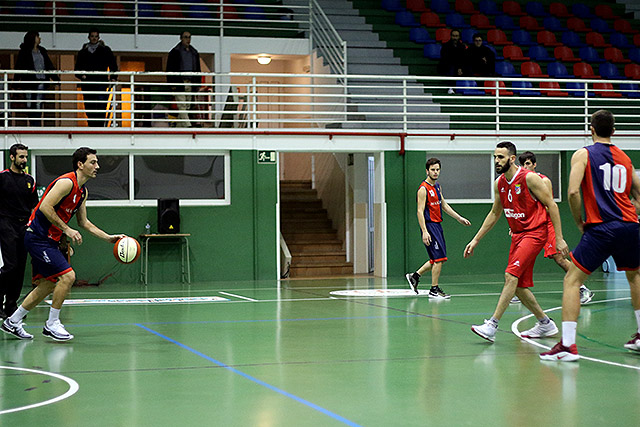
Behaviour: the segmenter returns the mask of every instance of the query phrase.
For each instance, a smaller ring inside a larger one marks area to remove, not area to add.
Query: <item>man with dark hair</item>
[[[495,75],[495,54],[490,48],[483,44],[483,36],[479,33],[473,34],[473,44],[466,50],[468,74],[472,76],[484,76],[486,77]]]
[[[73,339],[73,335],[66,331],[59,319],[60,309],[75,280],[75,273],[65,257],[58,247],[61,237],[65,235],[70,239],[71,243],[80,245],[83,240],[81,233],[67,225],[71,218],[77,214],[77,224],[94,236],[114,244],[122,235],[109,235],[88,220],[86,210],[86,201],[88,194],[85,185],[87,181],[96,177],[99,167],[96,151],[87,147],[81,147],[73,153],[74,171],[60,176],[49,185],[37,206],[32,212],[25,235],[25,245],[32,258],[33,277],[36,287],[25,299],[15,312],[3,322],[0,328],[5,332],[21,339],[32,339],[34,336],[24,330],[22,319],[53,291],[53,299],[48,319],[43,327],[43,334],[57,341],[67,341]]]
[[[406,278],[412,290],[417,294],[420,277],[431,269],[432,284],[428,296],[433,299],[449,299],[450,295],[446,294],[439,286],[439,278],[442,268],[442,264],[447,260],[446,245],[441,224],[443,211],[465,226],[471,226],[470,221],[458,214],[444,199],[440,185],[437,181],[440,175],[441,163],[437,158],[429,158],[426,163],[426,170],[427,178],[420,184],[417,194],[417,216],[421,231],[422,239],[430,259],[415,272],[406,274]]]
[[[563,240],[559,211],[551,193],[540,176],[516,165],[516,146],[507,140],[498,144],[494,152],[495,171],[499,176],[495,182],[495,196],[493,204],[480,229],[464,250],[464,257],[470,257],[481,239],[495,226],[503,211],[510,227],[512,238],[508,263],[505,273],[505,282],[495,310],[491,318],[482,325],[472,325],[471,330],[484,339],[494,343],[499,321],[506,310],[513,296],[517,295],[524,305],[534,314],[538,321],[534,327],[522,333],[522,337],[539,338],[556,335],[558,330],[555,324],[543,311],[529,288],[533,286],[533,269],[536,257],[547,242],[547,211],[555,229],[557,250],[564,255],[568,253],[567,243]]]
[[[541,360],[556,361],[577,361],[579,357],[576,344],[576,332],[580,306],[579,286],[582,282],[611,255],[614,259],[618,270],[625,270],[631,293],[631,300],[638,328],[624,347],[629,350],[640,352],[640,242],[638,216],[640,209],[640,180],[629,157],[611,142],[615,123],[612,113],[606,110],[599,110],[592,115],[590,128],[593,144],[577,150],[572,156],[568,190],[568,201],[576,225],[583,234],[578,245],[571,253],[572,263],[564,279],[562,311],[562,339],[550,351],[540,354]],[[585,215],[583,220],[583,203]]]
[[[193,92],[197,92],[201,77],[188,75],[167,75],[167,81],[176,85],[172,89],[176,92],[175,97],[176,103],[179,111],[178,117],[177,127],[191,127],[189,112],[192,106],[192,101],[194,98]],[[200,60],[198,51],[191,44],[191,33],[188,31],[183,31],[180,37],[180,41],[169,53],[166,70],[168,72],[201,72]]]
[[[569,270],[571,263],[567,258],[562,256],[556,249],[555,238],[555,232],[549,218],[547,222],[548,228],[548,238],[547,243],[544,248],[544,254],[545,258],[551,258],[563,269],[565,273]],[[526,151],[519,156],[519,163],[524,168],[538,174],[548,188],[551,193],[552,191],[552,183],[548,177],[536,171],[537,163],[535,154],[530,151]],[[587,288],[583,283],[580,288],[580,300],[581,304],[586,304],[592,300],[594,293]],[[519,303],[520,301],[515,296],[510,303]]]
[[[100,38],[100,34],[97,28],[91,28],[88,34],[89,42],[84,44],[82,48],[78,53],[75,68],[76,71],[91,71],[95,72],[99,71],[104,72],[109,71],[109,73],[99,74],[75,74],[82,82],[81,86],[83,93],[84,103],[89,126],[94,127],[104,127],[106,123],[106,119],[108,106],[108,86],[107,82],[117,80],[114,73],[118,71],[117,61],[112,51]]]
[[[9,149],[11,163],[10,167],[0,173],[0,298],[0,315],[3,319],[12,314],[17,308],[17,303],[23,285],[27,254],[24,244],[24,236],[27,222],[32,210],[39,203],[34,178],[25,171],[28,159],[28,147],[22,144],[14,144]]]
[[[438,65],[438,73],[442,76],[451,76],[458,77],[465,74],[466,58],[466,52],[467,46],[461,40],[461,32],[457,29],[452,29],[450,36],[450,40],[442,45],[440,61]],[[453,94],[454,90],[450,87],[449,94]]]

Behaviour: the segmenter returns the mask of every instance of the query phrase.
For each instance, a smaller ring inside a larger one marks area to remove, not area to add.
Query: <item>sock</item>
[[[9,321],[14,324],[18,323],[28,314],[29,310],[24,309],[21,304],[11,316],[10,315]]]
[[[52,307],[50,310],[49,317],[47,322],[50,326],[55,320],[59,319],[59,317],[60,309],[56,309]]]
[[[638,326],[638,333],[640,333],[640,310],[635,310],[635,314]]]
[[[573,344],[575,344],[576,336],[577,322],[563,321],[562,324],[562,346],[568,347]]]
[[[546,325],[550,323],[550,319],[549,317],[545,315],[542,319],[538,319],[539,323],[543,325]]]
[[[496,329],[498,328],[498,324],[499,320],[492,316],[489,320],[490,320],[490,321]]]

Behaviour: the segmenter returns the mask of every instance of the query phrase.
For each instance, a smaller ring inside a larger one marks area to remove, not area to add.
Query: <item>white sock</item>
[[[47,322],[50,326],[55,320],[59,319],[59,317],[60,309],[56,309],[52,307],[50,310],[49,317]]]
[[[576,336],[577,322],[567,321],[562,321],[562,342],[563,346],[568,347],[571,345],[575,344],[576,340]]]
[[[638,333],[640,333],[640,310],[635,310],[635,314],[638,326]]]
[[[28,314],[29,310],[24,309],[22,305],[20,305],[14,313],[10,316],[9,321],[12,323],[16,324],[18,323]]]

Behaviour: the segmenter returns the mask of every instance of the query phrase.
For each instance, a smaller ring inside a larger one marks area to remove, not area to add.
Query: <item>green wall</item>
[[[191,281],[251,280],[272,279],[277,277],[276,256],[276,209],[277,181],[276,164],[256,164],[256,151],[231,151],[231,204],[227,206],[190,207],[181,205],[181,232],[190,233],[191,265]],[[139,283],[140,261],[130,265],[119,264],[114,258],[111,245],[84,232],[84,244],[75,249],[76,253],[72,258],[72,264],[79,279],[94,283],[104,276],[113,273],[108,282],[129,283]],[[155,207],[88,207],[88,217],[95,224],[109,233],[123,233],[135,237],[144,232],[144,226],[149,221],[152,231],[157,231],[157,213]],[[180,281],[180,246],[176,244],[156,243],[151,245],[149,283]],[[70,222],[75,227],[75,219]]]

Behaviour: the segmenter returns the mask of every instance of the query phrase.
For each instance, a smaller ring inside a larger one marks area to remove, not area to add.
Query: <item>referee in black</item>
[[[22,144],[15,144],[9,149],[11,164],[9,168],[0,172],[0,316],[4,318],[11,315],[17,308],[17,304],[23,285],[27,254],[24,244],[24,235],[27,222],[33,209],[38,204],[38,197],[35,185],[35,179],[25,172],[28,158],[28,147]]]

